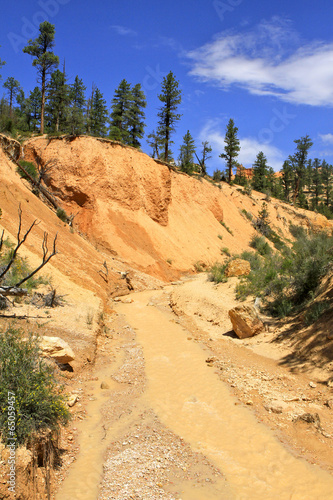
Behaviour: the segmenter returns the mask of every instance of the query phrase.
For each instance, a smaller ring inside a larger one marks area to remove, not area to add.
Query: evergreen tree
[[[319,198],[323,191],[322,186],[321,163],[319,159],[315,158],[313,162],[310,159],[309,163],[312,168],[312,174],[311,197],[311,209],[318,209],[319,203]]]
[[[42,135],[44,132],[44,117],[46,94],[46,86],[48,77],[59,64],[59,59],[51,50],[54,46],[55,27],[47,21],[43,21],[39,27],[40,35],[34,40],[29,40],[27,45],[22,51],[34,57],[32,65],[36,67],[41,84],[41,94],[42,98],[41,103],[41,109],[40,132]]]
[[[69,101],[70,101],[69,94],[69,87],[66,82],[66,78],[65,73],[59,70],[57,70],[52,73],[49,85],[48,86],[48,101],[46,107],[50,129],[56,132],[65,130],[65,127],[67,118]]]
[[[213,175],[213,179],[215,182],[219,182],[223,180],[224,180],[224,175],[222,171],[218,169],[216,169],[215,171],[214,169]]]
[[[71,134],[76,135],[82,134],[84,131],[84,118],[85,96],[86,87],[84,85],[82,80],[76,75],[74,82],[70,87],[69,93],[70,103],[70,107],[68,115],[68,121],[70,132]]]
[[[228,173],[228,180],[230,184],[232,175],[232,169],[238,165],[236,159],[239,154],[240,148],[240,143],[237,137],[238,128],[235,127],[233,119],[230,119],[227,126],[225,138],[224,142],[226,143],[226,146],[224,147],[225,153],[220,154],[220,157],[225,159],[226,161]]]
[[[161,94],[158,97],[163,104],[158,113],[159,120],[157,133],[164,147],[164,151],[163,155],[164,160],[168,162],[172,159],[171,157],[170,146],[173,142],[170,137],[175,130],[175,123],[181,119],[181,115],[176,113],[177,108],[181,102],[181,91],[179,88],[179,83],[171,71],[170,71],[167,76],[163,78],[161,90],[162,90]]]
[[[144,120],[145,114],[143,110],[147,105],[145,95],[141,88],[141,84],[137,84],[132,88],[131,95],[131,101],[129,113],[128,126],[128,144],[134,147],[139,148],[141,145],[138,139],[142,139],[144,135],[144,129],[145,125]]]
[[[204,141],[203,140],[202,145],[201,157],[200,160],[196,153],[195,154],[200,166],[200,174],[203,176],[207,175],[207,171],[206,164],[207,160],[213,157],[209,154],[213,151],[208,141]]]
[[[21,87],[16,97],[16,100],[18,104],[18,108],[15,109],[16,118],[17,124],[17,128],[22,131],[26,131],[30,130],[30,122],[31,120],[29,106],[29,100],[25,98],[24,90]]]
[[[12,77],[8,77],[6,81],[4,82],[3,87],[7,89],[8,93],[9,101],[9,109],[10,115],[12,118],[13,112],[13,101],[18,94],[21,89],[21,87],[18,81]]]
[[[188,130],[186,134],[184,135],[183,140],[184,141],[180,148],[180,153],[179,158],[181,172],[182,171],[186,173],[189,174],[193,173],[194,167],[194,162],[193,162],[195,151],[195,144],[193,138]]]
[[[256,160],[253,165],[253,172],[252,185],[253,189],[257,191],[262,192],[268,187],[268,176],[269,168],[267,164],[267,158],[261,150],[257,155]]]
[[[96,87],[93,92],[92,99],[90,115],[90,129],[91,135],[105,137],[107,130],[106,123],[108,119],[108,112],[107,108],[106,103],[100,90]]]
[[[299,139],[294,141],[296,145],[296,151],[294,155],[290,157],[290,161],[294,172],[294,184],[293,203],[295,204],[296,200],[303,189],[308,153],[313,144],[311,141],[310,137],[307,135]]]
[[[132,94],[130,84],[123,78],[115,92],[113,100],[112,98],[110,129],[109,137],[115,140],[119,140],[125,143],[128,143],[129,137],[129,123],[131,118]]]
[[[291,164],[290,161],[286,160],[283,165],[282,170],[282,184],[284,192],[284,200],[289,201],[294,178],[293,169]]]
[[[323,186],[323,190],[325,202],[325,204],[328,208],[331,205],[332,201],[333,178],[333,166],[328,164],[324,159],[321,166],[321,178]]]
[[[153,158],[161,159],[160,158],[160,149],[162,146],[162,142],[159,136],[155,133],[154,129],[147,137],[147,144],[153,148],[152,157]]]
[[[30,118],[29,123],[31,122],[33,129],[33,131],[35,131],[37,126],[40,122],[41,117],[42,95],[41,90],[37,87],[35,87],[33,91],[31,91],[29,96],[28,103],[28,107]]]

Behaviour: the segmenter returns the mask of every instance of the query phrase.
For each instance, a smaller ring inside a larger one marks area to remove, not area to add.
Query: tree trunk
[[[46,71],[43,67],[42,74],[42,91],[41,110],[41,114],[40,133],[43,134],[44,134],[44,116],[45,102],[46,82]]]

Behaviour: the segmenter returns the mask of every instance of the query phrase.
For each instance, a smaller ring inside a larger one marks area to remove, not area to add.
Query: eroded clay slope
[[[227,247],[231,253],[239,253],[247,248],[254,231],[251,222],[244,214],[245,210],[256,217],[261,208],[264,195],[255,193],[250,197],[242,194],[237,186],[231,187],[224,183],[221,189],[205,180],[200,180],[175,171],[167,166],[156,162],[147,155],[131,148],[106,140],[89,137],[38,138],[30,139],[24,146],[24,159],[35,162],[38,158],[41,164],[49,167],[46,182],[49,189],[55,195],[68,214],[74,216],[74,226],[87,236],[91,242],[119,256],[135,268],[163,279],[171,279],[192,268],[196,262],[202,261],[209,265],[221,259],[221,247]],[[281,234],[290,238],[289,229],[290,223],[325,226],[331,224],[324,217],[303,211],[298,211],[283,203],[272,201],[269,205],[271,223]]]

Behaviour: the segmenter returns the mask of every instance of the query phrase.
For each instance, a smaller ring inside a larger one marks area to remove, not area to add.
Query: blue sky
[[[183,97],[179,112],[183,114],[175,132],[172,150],[177,159],[183,135],[189,129],[196,142],[198,151],[203,140],[208,140],[213,148],[213,156],[208,165],[210,174],[217,168],[224,169],[224,162],[218,155],[223,152],[225,129],[229,118],[233,118],[238,129],[241,148],[239,159],[246,167],[251,167],[260,149],[266,154],[269,164],[277,171],[295,148],[294,140],[308,134],[315,143],[310,152],[311,157],[325,158],[329,163],[333,163],[333,130],[332,126],[333,84],[333,2],[329,0],[275,0],[269,2],[261,0],[172,0],[166,1],[102,0],[16,0],[12,2],[1,0],[0,59],[7,61],[1,72],[4,81],[8,76],[14,76],[28,93],[36,84],[36,72],[30,56],[21,52],[28,39],[38,37],[38,25],[46,19],[56,26],[55,52],[65,64],[70,84],[78,74],[89,90],[94,82],[101,91],[110,107],[115,89],[123,78],[132,84],[141,83],[147,97],[146,120],[146,134],[156,128],[162,78],[171,70],[179,81]],[[141,145],[144,151],[150,154],[150,149],[144,138]]]

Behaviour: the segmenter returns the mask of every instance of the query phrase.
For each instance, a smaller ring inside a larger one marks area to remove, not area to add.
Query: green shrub
[[[318,302],[315,302],[310,306],[305,315],[304,320],[305,325],[308,326],[312,324],[318,320],[324,312],[325,312],[330,308],[330,304],[326,301],[322,301]]]
[[[257,250],[259,254],[263,256],[271,254],[272,252],[271,248],[268,243],[263,236],[258,236],[260,235],[255,234],[251,239],[249,246]]]
[[[68,222],[68,217],[66,213],[62,208],[58,208],[56,214],[60,220],[61,220],[66,223]]]
[[[221,221],[220,220],[220,224],[232,235],[233,235],[233,233],[231,229],[227,226],[225,222]]]
[[[229,258],[231,255],[229,249],[227,247],[223,247],[222,249],[221,247],[221,254],[224,254],[228,256]]]
[[[3,278],[2,285],[9,286],[14,285],[20,281],[26,276],[30,274],[32,270],[29,265],[26,258],[22,258],[17,255],[14,261],[9,270]],[[33,289],[37,287],[41,284],[47,284],[48,280],[44,277],[35,275],[29,279],[25,282],[24,287],[28,289],[29,293]],[[14,245],[9,242],[10,241],[5,240],[4,244],[10,249],[8,251],[0,255],[0,268],[5,266],[9,263],[12,256],[13,248]]]
[[[301,234],[290,248],[283,246],[281,253],[265,254],[261,257],[250,252],[243,253],[241,257],[249,261],[251,265],[251,272],[236,288],[237,298],[243,299],[250,295],[260,296],[264,298],[266,304],[266,308],[270,313],[281,317],[292,312],[296,312],[313,296],[323,277],[327,272],[332,264],[333,242],[333,237],[325,233],[311,235]]]
[[[252,221],[253,219],[253,215],[249,212],[245,210],[247,209],[242,209],[241,212],[249,221]]]
[[[15,397],[14,405],[15,411],[15,431],[18,444],[26,443],[33,433],[45,429],[55,430],[62,424],[66,424],[70,416],[62,390],[58,386],[53,369],[42,360],[40,355],[38,338],[34,337],[31,334],[24,340],[22,332],[11,327],[4,332],[0,332],[0,431],[5,440],[8,436],[8,392],[13,393]]]
[[[227,281],[227,277],[225,275],[225,271],[227,266],[227,262],[226,264],[223,264],[215,263],[210,270],[208,277],[209,280],[214,282],[217,283],[225,282]]]
[[[34,180],[37,180],[38,174],[38,172],[34,164],[30,162],[28,162],[24,160],[20,160],[19,163],[27,172]],[[18,167],[17,166],[17,171],[21,177],[29,181],[31,181],[30,180],[22,170]]]
[[[304,228],[304,227],[291,224],[289,227],[289,230],[293,237],[297,239],[297,238],[304,237],[307,235],[307,231]]]

